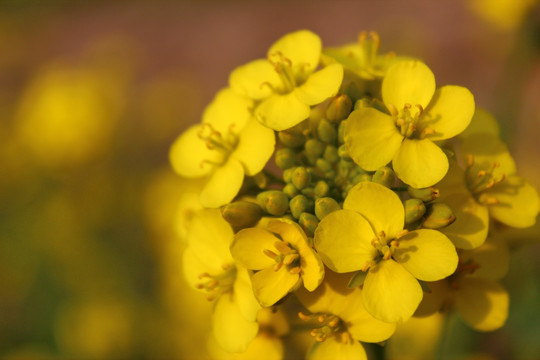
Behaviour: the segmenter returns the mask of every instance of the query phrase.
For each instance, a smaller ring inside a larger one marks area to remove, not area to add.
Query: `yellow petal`
[[[330,97],[335,95],[339,89],[343,78],[343,67],[339,64],[332,64],[316,72],[311,74],[304,84],[294,90],[297,97],[302,103],[309,105],[315,105],[320,103]]]
[[[226,163],[215,170],[208,180],[201,193],[200,198],[201,204],[206,207],[212,208],[216,208],[231,202],[238,193],[243,182],[244,176],[244,171],[242,166],[235,158],[230,158]]]
[[[251,117],[251,110],[253,107],[253,100],[240,95],[229,88],[221,89],[212,101],[206,108],[202,117],[202,122],[212,125],[213,129],[219,132],[224,136],[231,131],[238,132],[242,130]]]
[[[480,266],[469,276],[494,280],[498,280],[504,277],[508,271],[510,258],[509,250],[505,239],[501,236],[490,236],[482,246],[476,249],[461,252],[460,259],[463,263],[467,263],[468,261],[472,261]]]
[[[340,274],[327,270],[325,274],[324,280],[318,288],[311,293],[304,289],[300,289],[294,293],[305,308],[306,307],[311,313],[333,313],[337,312],[348,304],[348,295],[352,293],[354,289],[349,289],[347,285],[351,276],[347,274]]]
[[[205,143],[198,135],[202,125],[194,125],[189,128],[180,135],[175,141],[171,147],[169,154],[170,163],[175,171],[182,176],[192,178],[201,177],[210,173],[214,168],[213,163],[222,163],[224,159],[223,153],[216,150],[210,150]]]
[[[468,127],[460,134],[459,138],[465,138],[472,135],[479,133],[487,133],[493,135],[491,136],[499,137],[500,135],[499,125],[496,119],[488,112],[485,109],[476,107],[475,112],[471,121]]]
[[[467,189],[462,193],[454,193],[449,196],[441,197],[441,201],[447,204],[453,210],[456,219],[452,224],[440,230],[454,243],[457,248],[464,249],[471,249],[476,248],[482,245],[487,237],[489,225],[489,215],[487,207],[478,203],[470,194]]]
[[[293,66],[293,73],[307,75],[314,71],[319,62],[322,46],[319,36],[308,30],[299,30],[285,35],[273,44],[268,51],[268,57],[279,52],[285,57],[290,60]]]
[[[371,241],[375,236],[371,227],[367,220],[361,215],[350,210],[338,210],[326,216],[319,224],[315,232],[314,245],[320,255],[323,262],[333,271],[342,273],[354,271],[362,269],[366,263],[371,262],[378,254],[375,248],[371,245]]]
[[[249,228],[239,231],[235,236],[230,251],[236,262],[242,266],[252,270],[260,270],[272,266],[276,262],[272,259],[264,254],[264,250],[269,250],[275,253],[279,253],[274,246],[275,241],[281,241],[273,234],[261,228]]]
[[[382,321],[393,323],[406,321],[412,316],[419,304],[422,298],[422,289],[418,282],[408,271],[395,261],[391,260],[381,261],[374,267],[370,269],[364,283],[363,294],[364,306],[369,313],[376,318]]]
[[[308,353],[307,358],[309,360],[327,360],[331,359],[338,360],[366,360],[368,359],[365,351],[363,347],[359,342],[355,341],[344,343],[333,336],[320,343],[315,343]]]
[[[458,262],[458,258],[455,247],[449,239],[439,231],[428,229],[420,229],[408,233],[399,239],[399,246],[396,250],[393,257],[399,263],[417,279],[425,281],[434,281],[442,279],[450,275],[455,271]]]
[[[537,190],[524,179],[517,176],[510,176],[501,183],[486,191],[483,195],[497,199],[499,203],[496,205],[488,205],[490,216],[507,225],[518,228],[524,228],[534,225],[540,208],[540,203]]]
[[[349,153],[353,160],[362,168],[369,171],[374,171],[390,162],[400,147],[403,137],[396,128],[394,121],[390,116],[372,108],[362,108],[352,112],[345,124],[345,143]]]
[[[474,113],[475,107],[474,98],[471,92],[464,87],[448,85],[437,89],[428,107],[420,118],[418,131],[422,131],[425,127],[435,130],[435,134],[426,136],[433,141],[447,139],[456,136],[466,129],[470,123]]]
[[[485,279],[477,278],[466,278],[459,282],[459,288],[456,295],[456,308],[460,315],[467,324],[479,331],[490,331],[495,330],[503,326],[506,320],[508,315],[509,297],[507,291],[497,282]]]
[[[302,228],[296,222],[287,222],[283,220],[276,220],[269,223],[267,229],[278,234],[279,234],[282,239],[298,251],[300,258],[301,275],[304,287],[311,292],[316,289],[322,281],[324,277],[324,266],[318,254],[309,246],[307,237]]]
[[[433,73],[426,65],[419,61],[411,60],[397,62],[389,68],[382,84],[382,97],[385,104],[394,106],[397,110],[401,110],[406,103],[414,106],[418,104],[426,108],[432,97],[435,91],[435,79]]]
[[[234,282],[233,287],[234,296],[238,305],[239,309],[242,314],[246,319],[251,321],[255,321],[258,313],[261,308],[260,305],[255,297],[252,287],[251,279],[247,270],[241,266],[237,266],[236,278]]]
[[[474,173],[479,170],[486,170],[495,163],[499,164],[493,171],[493,177],[498,178],[504,174],[506,176],[514,175],[516,171],[515,161],[508,150],[507,146],[499,138],[487,133],[479,133],[471,135],[463,140],[462,150],[463,156],[472,155],[474,160],[474,167],[470,171]]]
[[[359,213],[366,218],[373,228],[377,236],[382,230],[386,235],[386,237],[391,239],[395,237],[397,233],[403,230],[404,224],[404,208],[402,203],[398,196],[394,192],[382,185],[371,182],[360,182],[350,190],[343,204],[344,209],[352,210]]]
[[[271,306],[288,294],[289,292],[293,290],[300,280],[300,274],[290,274],[286,266],[282,266],[278,271],[274,271],[273,267],[266,268],[255,273],[252,277],[253,290],[257,299],[262,306],[265,307]]]
[[[235,150],[231,155],[233,157],[240,161],[244,167],[246,174],[252,177],[263,169],[273,153],[275,146],[275,136],[274,131],[262,125],[254,119],[251,119],[243,129],[239,137],[239,142]]]
[[[214,263],[209,265],[199,258],[193,251],[190,247],[187,247],[182,254],[182,267],[184,276],[189,286],[198,291],[206,292],[206,290],[197,288],[197,284],[201,283],[201,279],[198,276],[204,273],[207,273],[211,275],[217,275],[223,272],[223,270],[220,263]]]
[[[259,59],[236,68],[230,75],[229,79],[229,83],[232,89],[239,94],[255,100],[263,99],[269,96],[273,93],[272,87],[278,89],[282,86],[280,77],[270,62],[264,59]]]
[[[250,342],[256,335],[259,329],[257,322],[246,320],[240,311],[238,305],[233,299],[232,294],[228,293],[221,296],[216,302],[213,313],[212,320],[214,337],[222,348],[230,352],[242,352],[246,350]]]
[[[231,227],[223,218],[219,210],[215,209],[206,209],[198,212],[193,216],[189,229],[188,238],[188,244],[191,249],[209,268],[220,267],[225,264],[234,263],[230,252],[229,247],[233,239],[233,232]]]
[[[429,139],[415,140],[409,139],[405,139],[393,159],[393,166],[397,176],[404,182],[409,185],[416,188],[423,188],[431,186],[440,181],[447,172],[449,166],[448,159],[442,150]]]
[[[449,282],[445,279],[439,281],[426,283],[425,285],[429,288],[429,292],[424,292],[422,300],[419,306],[413,315],[416,317],[420,317],[429,316],[439,312],[452,296],[451,290]]]
[[[256,116],[259,121],[266,126],[277,131],[285,130],[294,126],[308,118],[310,111],[310,107],[299,100],[298,99],[293,91],[292,93],[282,95],[280,94],[274,94],[265,100],[256,108],[255,113]]]
[[[441,181],[436,184],[436,187],[439,191],[441,200],[445,199],[455,194],[470,194],[465,181],[465,173],[455,160],[449,160],[449,168],[446,174]]]

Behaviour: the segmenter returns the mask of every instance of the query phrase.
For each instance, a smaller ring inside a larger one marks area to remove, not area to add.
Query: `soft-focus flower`
[[[417,315],[422,316],[441,310],[447,310],[455,308],[460,316],[469,326],[479,331],[490,331],[495,330],[503,326],[508,315],[509,297],[508,292],[497,282],[508,272],[509,258],[509,251],[503,239],[496,237],[490,237],[481,247],[471,250],[462,251],[459,256],[459,264],[454,274],[448,278],[434,283],[426,283],[431,291],[425,298],[418,310]]]
[[[260,102],[255,109],[255,116],[263,125],[278,131],[284,130],[294,126],[307,118],[310,113],[310,106],[318,104],[337,93],[343,79],[343,67],[339,64],[333,64],[316,71],[321,55],[321,39],[315,34],[305,29],[285,35],[270,47],[266,59],[259,59],[239,67],[230,74],[230,85],[233,90],[242,95]]]
[[[430,186],[442,179],[448,170],[448,160],[445,154],[434,142],[451,138],[463,131],[469,125],[475,108],[473,96],[466,88],[449,85],[436,89],[434,75],[426,65],[418,61],[400,61],[391,66],[388,70],[382,84],[382,99],[390,114],[385,113],[370,107],[364,107],[352,112],[347,120],[346,127],[345,141],[350,155],[356,163],[365,170],[373,171],[391,162],[397,175],[403,182],[416,188],[422,188]]]
[[[324,268],[319,257],[309,245],[307,236],[297,223],[283,219],[270,221],[265,228],[247,228],[237,233],[231,247],[231,252],[237,263],[246,268],[257,271],[251,278],[255,295],[262,306],[271,306],[302,284],[307,290],[312,291],[318,287],[324,276]]]
[[[523,20],[528,11],[532,9],[538,1],[534,0],[468,0],[467,2],[472,10],[486,20],[496,26],[506,30],[516,29]]]
[[[311,334],[317,341],[309,352],[308,359],[367,359],[365,351],[359,341],[374,343],[385,341],[394,333],[396,325],[378,320],[369,314],[364,308],[362,290],[358,287],[351,289],[347,287],[348,277],[327,271],[324,282],[312,293],[301,289],[297,292],[297,296],[300,301],[313,315],[299,314],[300,318],[306,321],[311,321],[314,325]]]
[[[429,229],[421,229],[409,232],[404,231],[404,210],[402,202],[394,192],[383,186],[372,182],[361,182],[351,189],[343,205],[343,209],[331,213],[322,220],[315,233],[314,244],[323,261],[331,270],[341,273],[361,270],[366,273],[363,285],[363,300],[366,310],[377,319],[389,322],[402,322],[412,316],[422,298],[422,289],[417,280],[431,281],[441,279],[453,273],[457,265],[457,255],[454,247],[448,238],[438,231]]]
[[[219,210],[215,209],[206,209],[198,212],[193,216],[189,227],[188,244],[183,256],[183,266],[185,275],[188,282],[192,287],[207,293],[207,299],[215,301],[212,319],[214,336],[221,347],[231,352],[244,352],[249,343],[257,334],[258,326],[255,320],[260,307],[254,296],[247,270],[235,263],[230,253],[229,248],[234,236],[232,229],[228,223],[223,219]]]
[[[540,202],[536,189],[524,179],[516,175],[515,163],[508,151],[506,145],[496,137],[488,133],[476,133],[464,138],[462,151],[467,158],[467,168],[463,171],[456,162],[451,161],[448,174],[437,186],[441,195],[440,199],[449,205],[456,215],[456,221],[442,230],[454,243],[458,248],[469,249],[475,248],[481,245],[487,237],[489,221],[490,217],[511,227],[524,228],[534,225],[540,208]]]
[[[253,176],[262,170],[273,153],[275,144],[275,136],[273,131],[261,125],[251,116],[250,109],[254,102],[239,95],[227,88],[220,91],[206,109],[201,124],[190,126],[173,144],[170,151],[170,161],[175,171],[182,176],[192,178],[209,176],[200,196],[201,204],[207,207],[219,207],[231,201],[238,193],[242,185],[245,174]]]

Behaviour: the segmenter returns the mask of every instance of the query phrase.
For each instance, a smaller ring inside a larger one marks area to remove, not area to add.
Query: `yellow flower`
[[[509,297],[507,291],[497,282],[508,272],[509,258],[509,251],[503,239],[496,237],[490,237],[481,247],[471,250],[461,251],[459,258],[459,264],[454,274],[448,278],[434,283],[426,284],[431,290],[419,308],[418,315],[421,316],[430,314],[440,310],[449,310],[455,307],[462,320],[477,331],[490,331],[495,330],[503,326],[508,316]]]
[[[286,35],[281,38],[270,47],[266,59],[256,60],[237,68],[231,73],[229,81],[232,89],[238,93],[259,102],[255,110],[255,115],[262,124],[277,131],[288,129],[308,118],[310,111],[310,106],[318,104],[337,93],[343,79],[343,67],[339,64],[333,64],[315,72],[321,56],[321,39],[315,34],[306,30],[301,30]]]
[[[434,75],[426,65],[418,61],[399,61],[389,68],[382,84],[382,99],[391,115],[384,113],[374,108],[366,107],[353,111],[346,122],[345,142],[350,155],[359,166],[368,171],[374,171],[392,161],[393,168],[397,175],[403,182],[416,188],[422,188],[430,186],[442,179],[448,170],[448,160],[445,154],[434,142],[451,138],[463,131],[469,125],[475,108],[473,96],[466,88],[450,85],[435,89]]]
[[[309,352],[308,359],[367,359],[364,348],[358,341],[374,343],[385,341],[394,333],[396,325],[378,320],[371,316],[363,307],[362,292],[359,288],[351,289],[347,287],[348,278],[327,270],[324,281],[315,291],[311,293],[302,289],[298,290],[296,294],[301,303],[310,311],[312,315],[299,314],[301,319],[314,323],[314,328],[310,333],[317,341]]]
[[[297,223],[282,219],[269,221],[265,229],[259,228],[252,228],[244,229],[237,233],[231,247],[231,253],[237,263],[246,268],[257,271],[251,278],[255,295],[262,306],[266,307],[274,304],[303,283],[304,287],[310,291],[316,290],[324,276],[324,268],[319,257],[309,245],[306,235]]]
[[[273,131],[259,124],[251,115],[250,110],[254,102],[238,95],[228,88],[220,91],[206,109],[203,115],[202,124],[192,126],[179,136],[172,146],[170,152],[170,160],[174,170],[183,177],[193,178],[209,176],[200,196],[201,204],[206,207],[219,207],[229,202],[239,193],[245,174],[253,176],[262,170],[273,153],[275,144],[275,136]]]
[[[442,230],[454,243],[458,248],[471,249],[479,246],[486,240],[490,217],[507,225],[518,228],[524,228],[534,225],[540,208],[540,201],[536,189],[524,179],[515,175],[516,170],[514,161],[509,153],[505,144],[496,137],[489,133],[475,133],[464,138],[462,150],[468,160],[466,171],[462,170],[456,162],[450,162],[450,169],[447,176],[437,185],[441,195],[440,199],[451,207],[456,216],[456,221]]]
[[[412,316],[422,298],[422,290],[417,280],[430,281],[443,278],[453,273],[457,265],[457,256],[455,248],[449,239],[437,230],[421,229],[410,232],[404,231],[404,210],[402,202],[394,192],[383,186],[372,182],[361,182],[351,189],[343,205],[343,209],[331,213],[321,221],[315,233],[314,244],[323,261],[331,270],[341,273],[351,272],[361,270],[366,273],[363,285],[363,300],[366,310],[377,319],[388,322],[403,322]]]
[[[471,9],[486,20],[503,29],[509,30],[517,27],[523,20],[527,12],[534,8],[535,4],[539,1],[535,0],[469,0],[468,3]]]
[[[183,255],[183,265],[184,273],[189,284],[194,288],[207,293],[207,299],[215,301],[212,319],[214,336],[221,347],[231,352],[240,352],[245,351],[249,343],[257,335],[258,325],[255,320],[257,313],[260,308],[254,296],[248,274],[246,269],[236,265],[228,249],[234,236],[231,226],[222,217],[220,211],[216,209],[204,209],[193,215],[190,223],[188,237],[188,245]]]

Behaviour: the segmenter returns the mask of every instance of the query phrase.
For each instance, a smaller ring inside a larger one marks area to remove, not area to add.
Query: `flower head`
[[[434,75],[428,67],[419,61],[399,61],[389,68],[382,84],[382,99],[390,113],[385,113],[370,107],[364,107],[352,112],[347,121],[345,141],[351,157],[365,170],[373,171],[391,162],[397,175],[403,182],[416,188],[423,188],[433,185],[443,178],[448,169],[448,160],[445,154],[434,142],[451,138],[463,131],[469,124],[474,112],[474,102],[472,94],[465,88],[457,86],[446,86],[436,89]]]
[[[308,118],[310,111],[310,106],[318,104],[337,93],[343,79],[343,70],[341,64],[333,64],[315,72],[321,56],[321,39],[315,34],[306,30],[300,30],[286,35],[273,44],[268,51],[267,59],[259,59],[239,67],[230,74],[230,86],[234,91],[258,102],[254,112],[257,119],[266,126],[278,131],[290,128]]]

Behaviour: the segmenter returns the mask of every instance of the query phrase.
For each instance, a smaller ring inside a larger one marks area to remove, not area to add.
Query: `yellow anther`
[[[276,248],[281,254],[286,255],[293,253],[293,251],[289,246],[289,245],[282,241],[277,241],[273,244]]]
[[[397,233],[396,235],[396,239],[398,239],[406,235],[409,231],[407,229],[403,229],[403,230]]]
[[[298,274],[301,272],[301,267],[295,267],[291,269],[290,268],[289,273],[293,275]]]
[[[467,167],[471,168],[474,164],[474,156],[471,154],[467,154],[466,157],[467,163]]]
[[[297,254],[288,254],[290,255],[286,255],[283,261],[283,262],[285,265],[289,265],[293,263],[295,260],[299,258],[299,255]]]
[[[278,255],[271,251],[272,250],[267,249],[263,250],[263,252],[264,254],[272,259],[275,259]]]
[[[319,315],[317,318],[317,321],[320,323],[324,323],[325,321],[325,317],[323,315]]]
[[[312,319],[312,316],[304,314],[305,313],[299,312],[298,315],[299,318],[304,321],[308,321]]]
[[[393,117],[397,117],[399,113],[396,107],[392,104],[387,104],[387,107]]]
[[[283,265],[283,262],[279,262],[275,264],[273,268],[273,270],[277,272],[278,271],[280,270]]]
[[[423,109],[422,105],[418,104],[414,105],[417,107],[419,111],[417,117],[418,115],[418,117],[422,115],[424,111],[424,107]]]

